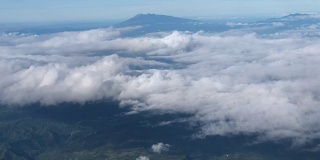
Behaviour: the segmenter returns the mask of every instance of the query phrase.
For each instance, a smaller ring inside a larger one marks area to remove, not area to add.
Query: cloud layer
[[[35,35],[3,34],[0,38],[0,100],[2,104],[13,105],[24,105],[39,102],[45,105],[58,104],[64,102],[82,102],[106,99],[118,100],[121,105],[132,107],[133,112],[150,111],[157,110],[163,112],[191,113],[195,116],[189,121],[198,121],[202,126],[197,136],[218,135],[259,135],[260,140],[276,140],[290,138],[297,145],[320,138],[320,128],[318,120],[320,113],[320,45],[320,38],[296,37],[287,36],[282,38],[262,37],[255,34],[239,33],[232,32],[215,34],[174,32],[170,33],[161,33],[139,37],[122,37],[121,34],[135,28],[114,29],[109,28],[77,32],[68,32],[46,35]]]

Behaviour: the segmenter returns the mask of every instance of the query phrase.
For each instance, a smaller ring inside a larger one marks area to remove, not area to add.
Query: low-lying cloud
[[[139,157],[135,159],[137,160],[149,160],[149,158],[145,156],[139,156]]]
[[[137,37],[121,37],[122,33],[135,28],[119,29],[108,28],[79,32],[69,32],[46,35],[31,35],[5,34],[0,37],[0,103],[8,105],[24,105],[39,102],[44,105],[58,104],[64,102],[82,102],[107,99],[119,101],[121,105],[132,107],[133,112],[158,110],[165,112],[190,113],[194,115],[190,121],[200,122],[201,128],[197,135],[201,137],[209,135],[259,135],[259,140],[277,140],[289,138],[298,145],[320,138],[320,128],[318,120],[320,113],[320,53],[320,38],[292,37],[288,36],[276,39],[266,36],[262,38],[254,34],[229,33],[211,34],[201,32],[195,33],[174,32],[170,33],[162,33]]]
[[[169,150],[170,145],[169,144],[165,144],[161,142],[160,143],[154,144],[151,146],[151,150],[155,153],[159,153],[160,154],[162,152],[170,151]]]

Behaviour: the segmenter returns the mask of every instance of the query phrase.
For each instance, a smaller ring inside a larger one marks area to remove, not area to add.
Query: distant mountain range
[[[182,18],[166,15],[149,14],[151,13],[148,14],[138,14],[135,16],[127,20],[120,23],[113,25],[116,27],[138,26],[142,26],[167,25],[176,25],[180,24],[189,25],[202,25],[206,23],[198,20],[194,20],[185,18]],[[263,21],[261,22],[280,21],[286,22],[289,21],[299,21],[304,20],[302,21],[309,20],[320,20],[320,15],[314,14],[304,14],[297,13],[293,14],[290,14],[282,17],[276,18],[271,18]]]
[[[134,36],[143,35],[148,33],[173,31],[174,30],[195,32],[199,31],[212,32],[219,32],[240,29],[244,29],[250,32],[255,32],[259,34],[265,34],[276,33],[282,31],[289,30],[304,29],[313,28],[320,29],[320,15],[314,14],[299,14],[301,13],[290,14],[282,17],[266,19],[264,20],[252,22],[245,22],[249,20],[247,17],[246,21],[242,21],[238,19],[234,21],[233,20],[222,22],[218,20],[206,21],[202,21],[165,15],[151,14],[138,14],[131,18],[122,22],[112,25],[107,23],[95,24],[71,24],[45,25],[33,26],[23,25],[19,26],[15,25],[10,25],[6,26],[4,25],[0,26],[0,32],[8,33],[13,32],[27,33],[38,34],[44,34],[61,32],[66,31],[78,31],[98,28],[112,26],[118,28],[136,26],[140,26],[140,28],[123,36]]]
[[[317,26],[320,22],[320,15],[312,14],[302,14],[296,13],[292,14],[278,18],[272,18],[257,22],[243,23],[229,23],[225,24],[217,23],[209,23],[196,20],[189,19],[170,16],[165,15],[149,14],[139,14],[127,20],[120,23],[114,25],[114,27],[118,27],[141,26],[141,28],[129,34],[129,36],[144,35],[142,34],[157,32],[174,31],[172,30],[185,31],[189,31],[194,32],[199,31],[214,32],[218,32],[239,29],[244,29],[253,31],[259,34],[265,34],[276,33],[280,31],[289,30],[294,30],[298,29],[307,28],[312,25],[316,24]]]
[[[294,13],[296,14],[291,14],[278,18],[273,18],[268,20],[271,21],[299,21],[304,20],[302,21],[311,20],[320,20],[320,15],[314,14],[306,14]]]

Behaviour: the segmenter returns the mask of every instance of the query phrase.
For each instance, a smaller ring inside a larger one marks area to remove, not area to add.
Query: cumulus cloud
[[[161,142],[160,143],[154,144],[151,146],[152,151],[156,153],[160,153],[159,154],[162,152],[170,151],[169,150],[170,145],[169,144],[165,144]]]
[[[139,157],[135,159],[137,160],[149,160],[149,158],[145,156],[139,156]]]
[[[210,34],[201,32],[195,33],[174,32],[136,37],[124,37],[120,36],[126,29],[117,29],[110,28],[78,32],[68,32],[46,35],[26,35],[8,34],[0,36],[0,103],[11,105],[23,105],[39,102],[45,105],[50,105],[65,102],[82,102],[106,99],[118,100],[122,106],[130,106],[134,112],[159,110],[165,112],[190,113],[194,116],[189,120],[199,122],[201,129],[196,136],[203,137],[210,135],[259,135],[259,140],[277,140],[290,138],[297,145],[302,144],[320,138],[320,128],[318,124],[318,118],[320,114],[320,93],[318,89],[320,85],[320,65],[319,47],[320,39],[316,37],[288,36],[276,39],[272,36],[261,37],[255,34],[229,33]]]

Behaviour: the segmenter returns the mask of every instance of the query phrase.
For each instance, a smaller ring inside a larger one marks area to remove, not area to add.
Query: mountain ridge
[[[123,26],[139,26],[137,25],[143,26],[148,25],[167,24],[176,24],[187,23],[185,24],[192,23],[200,23],[201,21],[184,18],[177,17],[166,15],[152,14],[150,13],[146,14],[142,14],[140,13],[129,19],[119,23],[114,26],[120,27]]]
[[[297,30],[303,28],[307,28],[313,25],[312,27],[318,27],[314,25],[320,23],[320,15],[316,14],[303,14],[299,13],[289,14],[285,16],[281,17],[267,19],[255,22],[245,23],[245,25],[239,24],[241,25],[231,25],[227,23],[216,23],[206,22],[184,18],[175,17],[166,15],[161,15],[153,14],[147,13],[149,14],[138,14],[131,18],[120,23],[114,25],[114,27],[119,28],[136,26],[140,27],[133,32],[128,33],[124,36],[137,36],[152,33],[160,32],[179,31],[196,32],[200,31],[211,32],[221,32],[230,30],[241,29],[248,29],[251,27],[252,31],[259,33],[276,33],[280,31],[289,30]],[[264,29],[254,29],[257,27],[261,27]]]
[[[306,14],[298,13],[294,13],[292,14],[288,14],[288,15],[276,18],[272,18],[265,20],[268,21],[290,21],[288,22],[293,21],[299,21],[303,20],[301,21],[312,20],[318,20],[320,19],[320,15],[316,14]]]

